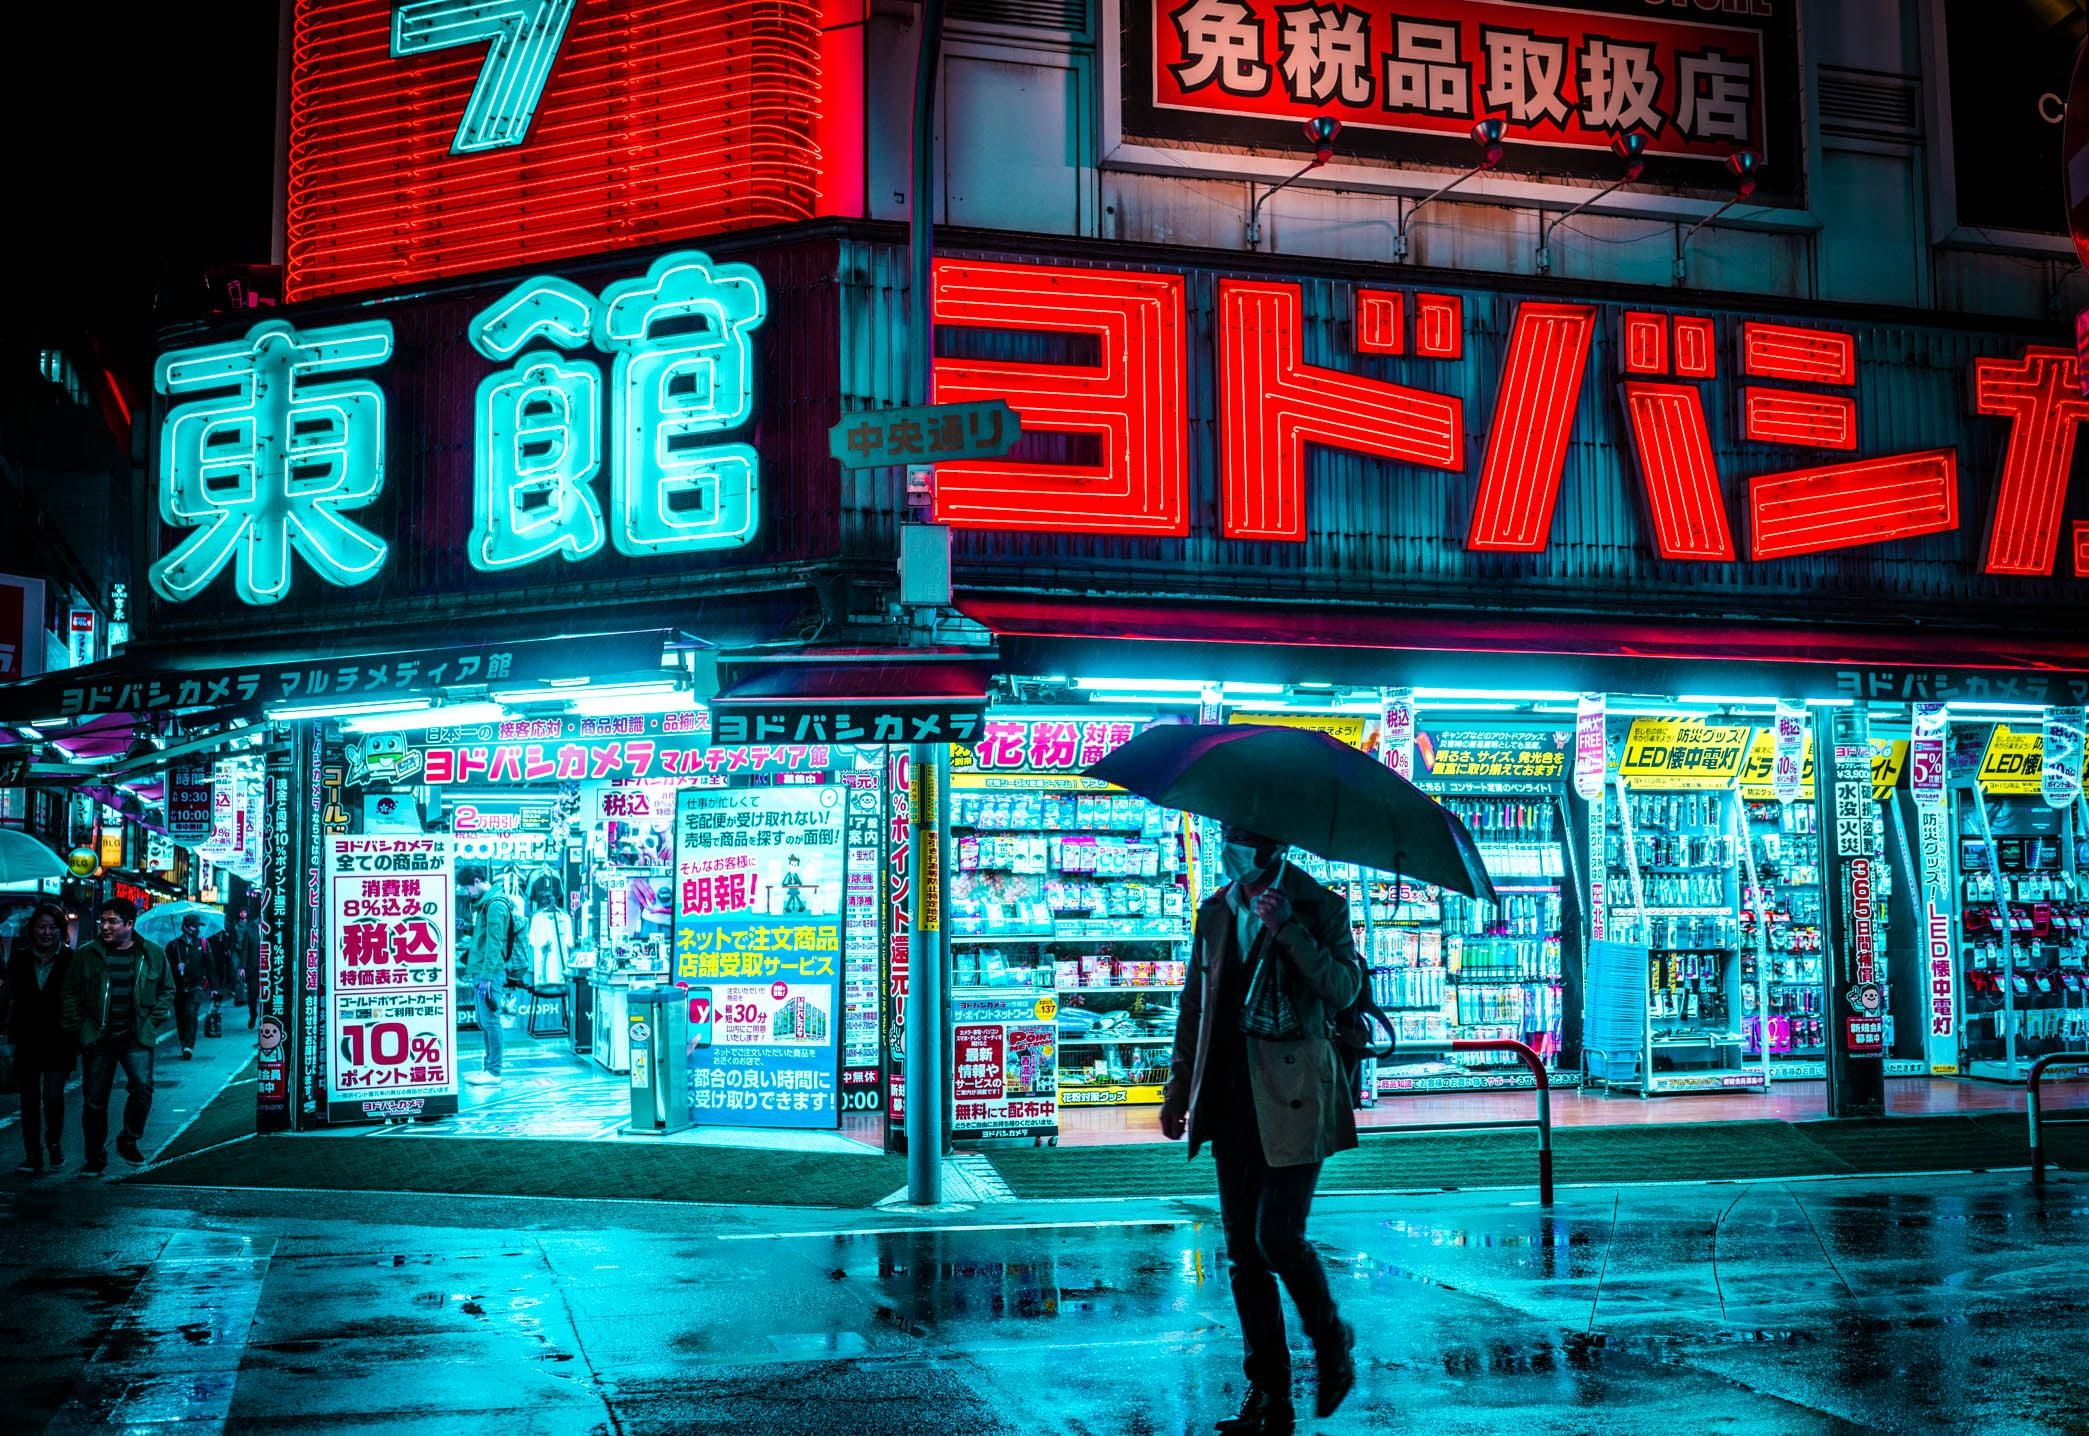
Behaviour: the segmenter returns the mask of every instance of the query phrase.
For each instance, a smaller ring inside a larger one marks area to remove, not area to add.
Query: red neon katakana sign
[[[1616,314],[1608,353],[1651,546],[1661,559],[1740,563],[1734,508],[1745,522],[1746,561],[1765,562],[1951,532],[1961,528],[1959,454],[1955,446],[1880,452],[1866,442],[1856,395],[1861,357],[1856,333],[1824,327],[1630,309]],[[1303,543],[1312,530],[1307,445],[1458,473],[1478,467],[1464,545],[1470,551],[1537,555],[1549,545],[1570,453],[1591,419],[1591,371],[1607,310],[1595,304],[1525,300],[1516,306],[1490,408],[1473,413],[1472,386],[1448,369],[1440,386],[1395,383],[1305,357],[1304,286],[1290,281],[1220,277],[1213,286],[1219,531],[1226,538]],[[936,324],[946,328],[1016,329],[1078,337],[1087,349],[1074,363],[939,359],[934,384],[942,402],[1006,396],[1029,433],[1089,443],[1094,462],[1056,463],[1009,458],[938,466],[936,518],[959,528],[1181,538],[1190,532],[1190,324],[1184,279],[1164,273],[952,260],[936,266]],[[2006,421],[2008,433],[1990,510],[1983,569],[1994,575],[2050,576],[2065,542],[2074,574],[2089,577],[2089,523],[2061,532],[2076,429],[2089,414],[2069,352],[2032,347],[2015,359],[1979,358],[1970,368],[1974,412]],[[1457,297],[1359,287],[1347,333],[1354,352],[1464,362],[1465,317]],[[1760,465],[1719,455],[1707,399],[1735,405],[1732,450],[1766,449]],[[1790,466],[1793,449],[1819,451],[1820,461]]]

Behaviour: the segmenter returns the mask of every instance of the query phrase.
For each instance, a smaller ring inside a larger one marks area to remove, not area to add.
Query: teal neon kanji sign
[[[766,316],[766,295],[759,273],[745,264],[715,265],[699,251],[660,257],[642,277],[609,285],[599,296],[555,275],[526,280],[473,318],[466,333],[475,351],[501,365],[480,380],[473,403],[473,528],[464,548],[475,569],[502,573],[554,558],[579,563],[610,547],[633,557],[735,549],[752,541],[760,519],[759,459],[752,446],[729,437],[753,415],[753,332]],[[376,503],[385,488],[386,400],[376,381],[326,376],[381,368],[393,353],[393,328],[383,320],[305,329],[270,320],[235,342],[172,352],[160,359],[155,383],[177,402],[166,414],[160,453],[161,513],[167,526],[194,530],[150,568],[153,588],[171,603],[193,599],[230,568],[239,599],[254,605],[278,602],[291,590],[293,552],[325,582],[345,586],[368,582],[384,568],[387,542],[344,514]],[[596,482],[606,466],[610,474],[606,505]],[[607,379],[597,356],[616,356]]]

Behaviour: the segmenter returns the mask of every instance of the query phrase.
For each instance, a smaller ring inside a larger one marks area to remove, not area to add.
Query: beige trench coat
[[[1292,920],[1276,935],[1259,929],[1252,958],[1275,944],[1290,968],[1292,996],[1308,1036],[1295,1042],[1246,1038],[1252,1092],[1266,1161],[1272,1168],[1308,1164],[1357,1146],[1353,1097],[1344,1089],[1342,1065],[1329,1034],[1333,1017],[1356,1001],[1366,977],[1354,948],[1346,901],[1289,863],[1278,885],[1295,910]],[[1190,1155],[1194,1157],[1209,1134],[1211,1122],[1201,1103],[1215,1024],[1220,977],[1226,963],[1238,959],[1236,918],[1223,889],[1201,906],[1195,922],[1192,960],[1175,1035],[1168,1101],[1186,1103]]]

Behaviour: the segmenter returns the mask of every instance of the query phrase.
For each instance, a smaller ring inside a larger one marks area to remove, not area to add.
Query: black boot
[[[1355,1331],[1348,1323],[1337,1321],[1334,1340],[1316,1354],[1316,1415],[1323,1419],[1334,1414],[1354,1387],[1356,1375],[1354,1359]]]
[[[1214,1429],[1229,1436],[1290,1436],[1294,1429],[1295,1411],[1288,1392],[1273,1391],[1257,1384],[1250,1384],[1237,1416],[1220,1420]]]

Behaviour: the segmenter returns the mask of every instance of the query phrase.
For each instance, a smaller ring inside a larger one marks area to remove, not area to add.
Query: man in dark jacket
[[[5,975],[10,996],[9,1035],[14,1047],[15,1072],[21,1096],[21,1127],[26,1156],[18,1172],[29,1176],[43,1171],[47,1152],[51,1170],[61,1168],[65,1085],[78,1061],[77,1043],[62,1021],[62,994],[72,955],[66,945],[67,920],[62,909],[48,903],[39,905],[11,947]]]
[[[218,936],[219,952],[218,961],[228,980],[237,984],[238,999],[246,1008],[248,1015],[248,1029],[253,1031],[260,1016],[258,933],[243,909],[235,908],[228,913],[226,926]]]
[[[1284,846],[1250,831],[1227,829],[1222,859],[1230,881],[1197,912],[1193,957],[1175,1034],[1172,1071],[1161,1113],[1162,1130],[1171,1140],[1189,1136],[1192,1157],[1206,1140],[1212,1142],[1233,1296],[1242,1328],[1248,1389],[1240,1413],[1217,1424],[1220,1431],[1246,1436],[1284,1436],[1295,1428],[1290,1363],[1277,1280],[1289,1291],[1316,1353],[1318,1415],[1331,1416],[1354,1386],[1354,1330],[1341,1320],[1321,1263],[1304,1232],[1321,1165],[1330,1154],[1356,1146],[1353,1106],[1330,1034],[1332,1019],[1360,996],[1365,975],[1354,950],[1346,902],[1285,860]]]
[[[201,920],[195,913],[183,916],[180,936],[168,945],[166,953],[174,981],[175,1020],[183,1059],[193,1059],[201,999],[208,982],[209,952],[201,937]]]
[[[154,1048],[173,1010],[174,982],[164,951],[135,933],[136,908],[129,900],[118,898],[102,902],[98,914],[99,937],[77,949],[63,985],[61,1018],[66,1031],[74,1035],[84,1051],[83,1118],[86,1152],[82,1175],[95,1176],[105,1172],[108,1106],[118,1066],[125,1072],[126,1096],[122,1126],[116,1141],[118,1153],[133,1163],[145,1160],[139,1144],[152,1104]]]

